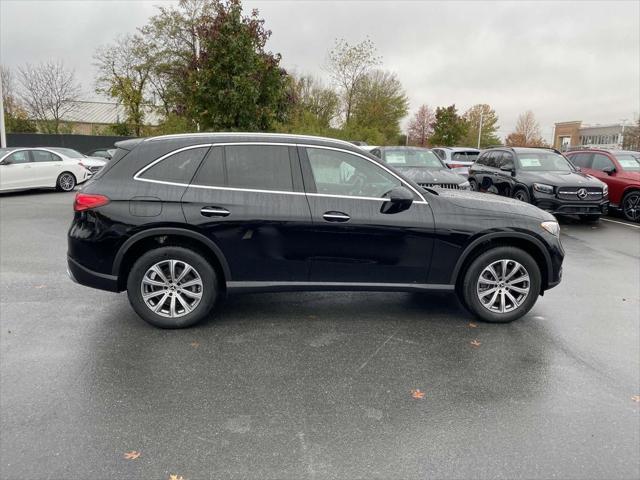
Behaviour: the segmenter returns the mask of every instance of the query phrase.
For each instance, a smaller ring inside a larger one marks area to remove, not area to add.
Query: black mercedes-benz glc
[[[540,208],[556,215],[579,215],[582,220],[597,221],[601,215],[607,213],[609,203],[607,185],[596,178],[581,172],[561,154],[555,150],[539,148],[501,147],[484,151],[469,170],[469,181],[473,190],[497,194],[534,204]]]
[[[83,285],[118,292],[126,290],[133,309],[146,321],[163,328],[187,327],[210,315],[219,296],[231,293],[318,290],[352,290],[457,292],[465,306],[484,321],[505,322],[521,317],[532,307],[539,295],[560,282],[563,256],[558,224],[550,214],[519,201],[470,192],[424,189],[358,147],[342,141],[294,135],[210,133],[167,136],[119,142],[113,158],[76,196],[68,241],[68,269],[72,278]]]

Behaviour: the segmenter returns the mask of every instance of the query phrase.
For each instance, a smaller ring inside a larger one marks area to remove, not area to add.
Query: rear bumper
[[[70,257],[68,255],[67,260],[67,272],[70,278],[76,283],[93,288],[115,292],[119,292],[118,283],[118,277],[116,276],[95,272],[81,265]]]

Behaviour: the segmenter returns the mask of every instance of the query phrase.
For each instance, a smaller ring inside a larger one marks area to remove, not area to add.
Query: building
[[[560,122],[555,124],[553,146],[558,150],[565,151],[571,148],[584,146],[611,149],[623,149],[625,129],[629,129],[633,127],[621,123],[615,124],[610,124],[582,125],[582,121],[569,121],[567,122]]]
[[[61,133],[68,133],[89,135],[104,134],[108,132],[109,127],[125,122],[127,117],[124,107],[120,104],[115,103],[92,101],[75,101],[70,109],[61,117]],[[149,106],[145,106],[144,124],[151,127],[160,125],[162,118],[156,108]]]

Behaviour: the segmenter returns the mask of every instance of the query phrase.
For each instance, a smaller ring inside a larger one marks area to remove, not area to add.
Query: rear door
[[[308,245],[307,230],[311,223],[309,205],[303,190],[300,166],[295,147],[281,144],[265,143],[243,143],[239,144],[213,145],[182,199],[183,210],[188,223],[195,226],[212,240],[223,251],[231,271],[231,282],[284,282],[307,281],[309,271],[307,249]]]
[[[35,150],[31,150],[32,166],[31,172],[33,176],[33,181],[39,186],[52,187],[56,185],[57,178],[61,171],[62,159],[57,155],[45,150],[33,149]]]
[[[497,160],[498,164],[495,170],[493,182],[498,194],[504,196],[510,197],[512,194],[515,181],[512,173],[515,166],[513,155],[507,151],[501,151]]]
[[[430,207],[419,194],[415,192],[414,202],[408,210],[391,214],[381,213],[384,194],[393,188],[403,184],[402,180],[378,163],[359,154],[328,147],[301,146],[299,149],[307,194],[311,210],[313,225],[308,236],[311,259],[311,281],[322,283],[426,283],[432,247],[434,223]]]

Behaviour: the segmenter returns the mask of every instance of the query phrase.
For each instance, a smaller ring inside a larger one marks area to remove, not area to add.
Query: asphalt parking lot
[[[66,276],[66,233],[71,217],[72,194],[34,192],[0,196],[0,476],[4,479],[139,479],[262,478],[282,479],[365,478],[640,478],[640,237],[640,229],[617,219],[593,225],[564,221],[562,237],[567,255],[562,284],[546,294],[526,317],[507,326],[478,323],[450,296],[391,293],[312,293],[247,295],[228,299],[213,319],[187,331],[163,331],[147,325],[132,312],[125,294],[112,294],[74,285]]]

